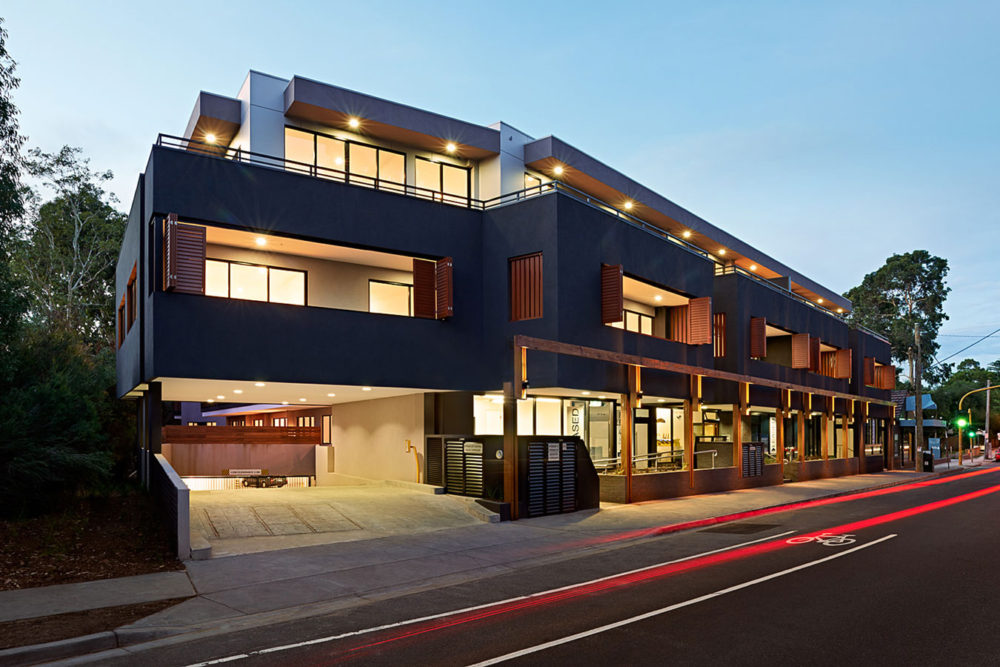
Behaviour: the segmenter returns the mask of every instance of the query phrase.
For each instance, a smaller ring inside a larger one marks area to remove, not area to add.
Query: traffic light
[[[960,417],[955,420],[956,425],[960,428],[963,428],[967,426],[968,422],[965,417]]]

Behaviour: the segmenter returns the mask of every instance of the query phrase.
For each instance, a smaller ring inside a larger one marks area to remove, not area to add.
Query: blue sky
[[[1000,257],[1000,112],[1000,4],[987,2],[651,2],[491,3],[469,2],[261,2],[81,3],[7,0],[1,10],[22,84],[15,97],[30,144],[51,151],[64,144],[81,146],[97,167],[115,171],[113,189],[126,206],[157,132],[181,133],[200,89],[234,96],[250,68],[286,77],[298,74],[483,124],[503,120],[537,137],[555,134],[840,293],[852,287],[893,253],[922,248],[949,259],[951,289],[939,358],[1000,327]],[[987,363],[1000,357],[1000,335],[965,353]]]

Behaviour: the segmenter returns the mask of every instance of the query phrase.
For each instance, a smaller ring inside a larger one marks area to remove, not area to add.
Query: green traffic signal
[[[966,419],[964,418],[958,418],[956,421],[956,425],[959,427],[964,428],[968,423]]]

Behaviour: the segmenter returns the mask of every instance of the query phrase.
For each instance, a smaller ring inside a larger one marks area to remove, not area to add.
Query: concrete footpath
[[[146,648],[312,616],[362,604],[479,579],[514,570],[620,548],[666,526],[933,478],[939,474],[893,471],[625,505],[605,504],[597,510],[500,523],[482,523],[421,533],[230,556],[186,563],[186,571],[15,591],[0,592],[1,621],[194,595],[188,600],[115,631],[50,644],[0,651],[0,664],[28,664],[110,649],[86,658],[98,659]],[[952,464],[949,473],[981,465],[982,458],[961,467]]]

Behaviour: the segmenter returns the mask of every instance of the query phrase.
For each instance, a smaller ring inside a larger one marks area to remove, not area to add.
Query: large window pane
[[[274,268],[269,268],[270,302],[300,305],[305,305],[305,273],[298,271],[292,271]]]
[[[405,183],[405,156],[402,154],[384,150],[380,150],[378,154],[379,168],[378,175],[380,182],[380,188],[402,191]]]
[[[418,194],[429,198],[433,196],[429,191],[439,192],[441,188],[441,175],[440,164],[425,159],[417,158],[415,164],[416,185],[418,189]]]
[[[235,264],[230,264],[230,281],[231,287],[230,294],[232,298],[262,301],[267,301],[267,278],[268,272],[267,268],[262,266]]]
[[[453,195],[453,197],[445,197],[446,201],[459,201],[456,197],[463,199],[467,198],[469,194],[469,170],[445,164],[442,166],[443,192],[447,195]]]
[[[345,141],[323,136],[317,136],[317,143],[316,147],[317,155],[317,165],[327,169],[318,171],[318,176],[342,180],[345,169]]]
[[[536,413],[535,418],[537,435],[562,435],[562,400],[555,398],[536,398],[535,403]]]
[[[229,297],[229,266],[228,262],[224,262],[212,260],[206,260],[206,273],[205,294],[210,296]]]
[[[285,159],[297,162],[306,163],[306,165],[296,164],[286,164],[289,170],[299,171],[308,173],[310,169],[307,165],[312,165],[314,161],[314,135],[315,134],[285,127]]]
[[[525,172],[524,177],[524,188],[530,191],[526,194],[536,194],[540,192],[541,180]]]
[[[352,177],[350,182],[366,185],[373,186],[377,175],[377,152],[375,148],[352,143],[349,147],[349,170]]]
[[[408,316],[411,314],[410,306],[411,298],[411,287],[407,285],[369,280],[369,310],[373,313],[379,313]]]

